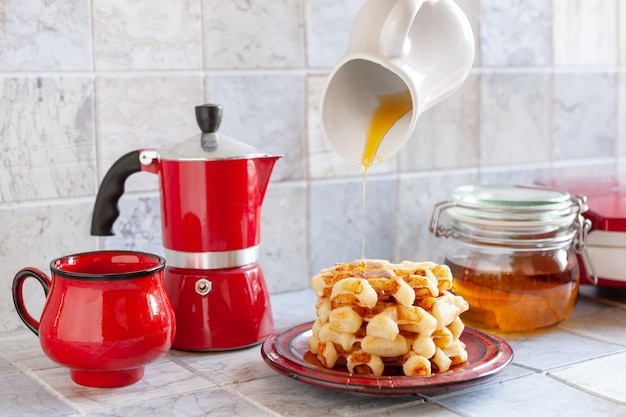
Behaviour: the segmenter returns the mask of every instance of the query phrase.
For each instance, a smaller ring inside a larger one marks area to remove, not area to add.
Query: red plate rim
[[[266,363],[277,372],[309,384],[332,389],[371,394],[424,394],[455,389],[460,389],[494,375],[502,370],[512,362],[513,352],[509,344],[499,337],[466,327],[460,338],[466,345],[469,357],[467,362],[446,372],[419,377],[393,376],[376,377],[350,374],[346,370],[328,369],[305,360],[303,355],[309,350],[306,346],[313,322],[308,322],[276,332],[268,337],[261,346],[261,353]]]

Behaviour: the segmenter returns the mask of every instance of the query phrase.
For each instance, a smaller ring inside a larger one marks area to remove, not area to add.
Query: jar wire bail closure
[[[588,234],[591,228],[591,221],[582,215],[587,209],[586,197],[581,195],[571,196],[566,192],[538,186],[521,185],[512,187],[489,187],[468,186],[460,187],[454,192],[452,200],[440,202],[433,207],[429,226],[430,232],[437,237],[451,238],[491,245],[505,244],[517,247],[532,246],[560,246],[571,245],[574,252],[580,256],[588,280],[595,286],[598,282],[597,274],[585,247]],[[451,219],[451,226],[447,227],[441,224],[442,216],[445,211]]]
[[[579,205],[578,214],[576,220],[578,224],[578,232],[573,244],[574,252],[580,255],[584,267],[587,272],[587,279],[596,287],[598,283],[598,277],[592,261],[586,250],[586,244],[588,235],[592,225],[591,221],[582,215],[587,209],[586,196],[578,195],[571,198]]]

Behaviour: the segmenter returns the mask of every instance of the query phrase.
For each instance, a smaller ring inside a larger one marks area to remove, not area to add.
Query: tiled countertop
[[[186,416],[332,416],[336,415],[457,416],[619,416],[626,416],[626,291],[584,287],[573,316],[557,326],[541,332],[502,335],[514,349],[513,363],[497,375],[468,389],[431,397],[418,395],[394,396],[374,396],[318,388],[278,374],[263,362],[259,346],[229,352],[195,353],[172,350],[162,359],[148,366],[144,378],[132,386],[115,389],[82,388],[71,381],[67,370],[57,366],[45,357],[35,336],[26,329],[0,335],[0,416]],[[311,289],[272,296],[272,304],[277,329],[313,320],[315,296]]]

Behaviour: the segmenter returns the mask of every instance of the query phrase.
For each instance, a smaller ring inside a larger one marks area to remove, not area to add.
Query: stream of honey
[[[366,225],[366,214],[367,176],[369,168],[374,161],[379,147],[385,135],[397,121],[412,109],[412,102],[410,93],[407,89],[406,91],[388,95],[378,96],[379,105],[375,111],[370,124],[361,160],[361,164],[363,171],[363,207],[362,240],[362,248],[361,259],[365,259]]]

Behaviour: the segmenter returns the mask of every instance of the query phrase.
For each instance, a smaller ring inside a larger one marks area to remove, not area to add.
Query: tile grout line
[[[76,404],[75,404],[40,378],[39,378],[35,372],[29,369],[19,362],[14,360],[7,356],[4,352],[0,351],[0,355],[7,359],[11,364],[17,368],[21,372],[18,374],[24,375],[29,378],[33,380],[51,394],[73,410],[81,414],[83,413],[83,410],[79,409]]]
[[[223,385],[220,385],[220,388],[230,393],[236,397],[242,400],[256,408],[272,416],[278,417],[282,417],[283,415],[274,411],[268,407],[239,392],[232,387],[236,384],[227,384]]]
[[[414,401],[386,406],[372,410],[366,411],[359,411],[358,414],[360,416],[378,416],[381,411],[387,411],[392,413],[406,408],[422,405],[428,403],[434,403],[434,401],[428,399],[428,397],[425,397],[420,394],[414,394],[416,400]]]
[[[215,388],[219,385],[207,378],[201,378],[212,384],[212,386],[195,389],[190,389],[170,394],[164,394],[156,396],[151,396],[147,399],[141,399],[133,400],[113,405],[104,405],[93,408],[85,408],[64,395],[38,375],[38,373],[57,369],[68,370],[70,369],[54,363],[54,367],[44,369],[32,370],[27,367],[18,360],[14,360],[0,349],[0,357],[6,358],[7,361],[18,369],[18,374],[23,375],[33,380],[39,385],[77,413],[81,415],[95,411],[112,410],[118,407],[124,407],[139,404],[148,400],[153,400],[164,399],[177,396],[199,392],[205,389]],[[173,361],[169,355],[165,355],[164,359],[188,371],[187,367],[181,366],[177,361]],[[194,375],[202,377],[202,375],[192,371]],[[70,379],[69,372],[66,378]]]
[[[590,389],[586,389],[584,385],[581,385],[575,382],[559,376],[550,371],[546,372],[546,376],[554,380],[567,386],[588,394],[600,399],[610,401],[617,404],[622,405],[626,405],[626,398],[622,401],[616,399],[610,396],[604,395],[596,391]],[[612,356],[625,354],[626,350],[623,352],[621,352],[603,355],[599,357],[591,359],[591,361]],[[582,361],[572,365],[571,366],[575,366],[579,364],[588,362],[587,359],[586,361]],[[566,367],[557,368],[556,370],[569,368],[570,366]]]
[[[602,400],[609,401],[619,405],[625,405],[626,403],[615,399],[609,396],[603,395],[597,392],[590,390],[584,388],[584,386],[578,385],[567,380],[554,375],[548,373],[546,376],[552,379],[569,387],[585,393],[594,397],[598,398]]]
[[[441,403],[437,400],[432,400],[432,403],[450,412],[462,417],[471,417],[470,415],[463,413],[460,411],[445,405],[446,404]]]
[[[79,404],[64,396],[46,383],[43,379],[39,378],[35,372],[33,372],[34,376],[57,393],[68,404],[75,410],[81,414],[84,414],[99,411],[108,411],[116,409],[135,405],[139,405],[148,401],[166,399],[199,392],[217,387],[217,384],[205,378],[201,378],[212,384],[212,386],[206,387],[202,387],[195,389],[187,389],[183,391],[177,391],[173,393],[164,393],[155,396],[151,394],[146,398],[127,399],[124,401],[112,405],[100,404],[95,407],[83,407]],[[167,356],[160,360],[166,360],[173,363],[174,365],[179,366],[177,362],[173,361]],[[108,388],[95,388],[99,390],[115,390],[119,388],[127,388],[128,387]],[[67,369],[61,366],[60,366],[61,369]],[[153,388],[162,388],[160,387],[150,387]],[[137,381],[135,384],[139,383],[141,381]],[[67,378],[70,378],[69,373]],[[194,375],[198,376],[196,372]],[[151,366],[149,364],[145,366]],[[144,376],[142,380],[146,377]]]
[[[190,365],[167,353],[166,357],[173,362],[192,373],[216,385],[215,388],[218,388],[228,392],[238,398],[258,409],[270,415],[277,417],[282,417],[282,415],[261,404],[232,388],[235,385],[242,381],[234,381],[230,383],[221,383],[212,380],[203,373],[199,371]],[[221,374],[218,370],[217,372]]]
[[[624,353],[626,352],[626,347],[623,347],[623,349],[617,351],[600,354],[596,356],[579,359],[575,361],[545,369],[532,368],[532,367],[526,365],[515,363],[515,365],[526,369],[535,371],[538,374],[545,374],[547,377],[549,373],[563,369],[564,369],[590,361]],[[596,340],[596,339],[589,338],[589,339]],[[608,343],[603,341],[601,342]]]
[[[423,395],[425,400],[436,403],[440,406],[439,400],[445,399],[477,391],[507,382],[521,379],[531,377],[545,372],[514,363],[509,366],[514,366],[534,372],[533,373],[522,375],[512,376],[502,379],[496,379],[497,374],[493,376],[491,380],[484,381],[484,384],[478,384],[474,386],[470,386],[459,390],[449,392],[439,395],[427,396],[429,395]]]

